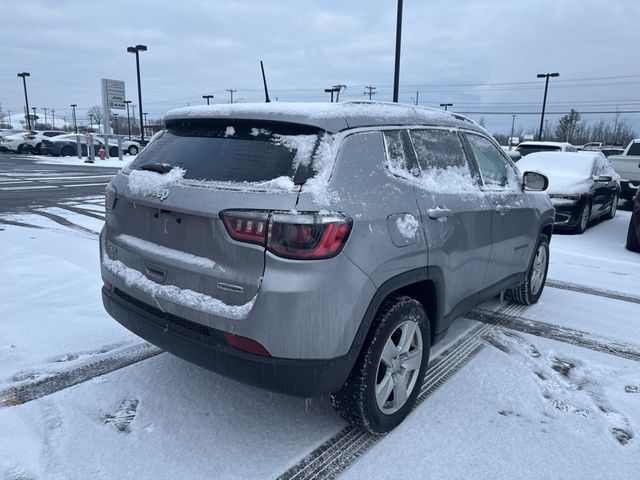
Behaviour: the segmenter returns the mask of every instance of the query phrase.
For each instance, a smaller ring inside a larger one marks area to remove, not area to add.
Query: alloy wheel
[[[530,282],[531,294],[536,295],[542,287],[545,276],[547,261],[547,251],[544,245],[539,245],[533,262]]]
[[[398,411],[406,402],[415,387],[422,362],[423,352],[422,336],[418,324],[414,321],[407,320],[398,325],[387,339],[377,366],[375,391],[377,406],[384,414],[390,415]]]

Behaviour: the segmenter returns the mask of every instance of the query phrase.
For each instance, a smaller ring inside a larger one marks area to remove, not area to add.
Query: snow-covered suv
[[[106,222],[100,238],[104,306],[116,320],[148,341],[201,366],[257,386],[303,396],[331,394],[333,404],[345,419],[374,433],[386,433],[405,418],[418,396],[428,363],[430,347],[445,335],[452,320],[494,295],[506,291],[518,302],[529,304],[539,300],[546,278],[554,212],[545,190],[547,179],[530,171],[521,176],[511,161],[483,128],[459,115],[411,106],[363,102],[335,104],[247,104],[188,108],[171,111],[165,118],[166,128],[130,166],[115,176],[106,191]]]

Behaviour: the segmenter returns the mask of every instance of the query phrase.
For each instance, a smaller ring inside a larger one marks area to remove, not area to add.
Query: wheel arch
[[[442,322],[443,301],[442,294],[442,275],[438,269],[431,267],[424,267],[402,273],[387,280],[379,287],[371,300],[352,344],[352,348],[362,346],[372,328],[377,311],[385,300],[391,296],[399,296],[406,295],[419,301],[425,310],[430,324],[430,331],[432,344],[439,333]]]

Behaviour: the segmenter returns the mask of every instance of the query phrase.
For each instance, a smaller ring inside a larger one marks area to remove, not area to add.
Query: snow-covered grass
[[[0,408],[0,478],[134,478],[138,479],[211,478],[275,478],[345,426],[323,397],[306,400],[269,393],[219,376],[165,353],[23,405]],[[493,326],[482,351],[424,402],[395,430],[365,454],[343,474],[343,478],[564,478],[635,478],[640,470],[640,367],[635,361]],[[101,220],[57,208],[44,211],[55,218],[26,213],[9,219],[38,226],[30,229],[0,223],[0,263],[3,272],[0,287],[0,390],[81,365],[141,341],[106,315],[101,305],[97,236]],[[619,212],[615,219],[592,226],[584,235],[553,235],[549,279],[639,296],[640,255],[623,249],[629,212]],[[566,327],[640,346],[640,304],[547,287],[539,303],[517,314],[529,320]],[[477,323],[463,318],[454,321],[447,338],[432,350],[432,359]],[[95,215],[98,198],[73,203]],[[491,300],[483,308],[498,309],[497,300]],[[56,218],[72,222],[64,226]]]

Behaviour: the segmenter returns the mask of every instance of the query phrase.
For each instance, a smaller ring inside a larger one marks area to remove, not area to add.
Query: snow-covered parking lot
[[[615,219],[592,226],[583,236],[555,235],[551,242],[551,264],[547,288],[538,304],[525,309],[493,300],[456,321],[446,339],[434,348],[420,404],[402,425],[385,437],[374,437],[350,428],[334,413],[327,398],[300,399],[270,393],[218,376],[143,343],[105,314],[101,304],[97,233],[103,220],[100,196],[69,200],[70,209],[52,208],[0,217],[0,477],[4,479],[52,479],[301,478],[501,478],[638,478],[640,465],[640,255],[623,249],[629,213],[620,211]]]

